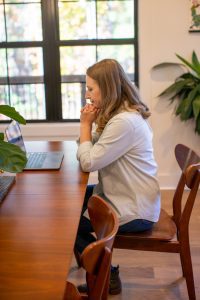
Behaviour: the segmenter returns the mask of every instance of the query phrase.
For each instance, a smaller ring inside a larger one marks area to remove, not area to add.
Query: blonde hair
[[[104,59],[88,68],[86,74],[94,80],[96,81],[100,88],[102,101],[101,110],[98,117],[96,121],[97,127],[97,132],[102,132],[107,123],[111,118],[117,114],[122,111],[136,111],[141,114],[144,119],[148,118],[150,116],[150,112],[148,108],[141,100],[138,90],[125,73],[122,67],[116,60],[112,59]]]

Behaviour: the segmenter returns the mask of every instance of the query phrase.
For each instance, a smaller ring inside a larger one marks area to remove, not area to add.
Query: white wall
[[[171,107],[167,100],[159,100],[156,96],[166,87],[172,82],[176,75],[174,70],[165,74],[164,72],[156,73],[151,71],[152,66],[158,63],[166,61],[170,61],[179,62],[174,53],[178,53],[186,58],[190,59],[192,51],[195,50],[200,59],[200,33],[188,33],[189,23],[189,0],[139,0],[139,68],[140,76],[139,81],[141,93],[145,101],[149,106],[152,112],[152,116],[150,120],[154,133],[154,142],[155,154],[159,169],[158,174],[161,188],[171,188],[175,187],[179,175],[179,171],[174,156],[174,148],[177,143],[183,143],[189,145],[200,154],[200,137],[194,133],[194,125],[192,122],[182,123],[178,118],[173,115],[173,104]],[[73,123],[61,123],[57,124],[29,124],[21,128],[27,140],[37,140],[41,139],[54,140],[68,140],[77,138],[79,130],[79,124]]]
[[[151,67],[161,62],[179,62],[175,55],[176,52],[189,60],[194,49],[200,59],[200,33],[188,33],[189,23],[189,10],[190,6],[188,0],[139,0],[139,55],[140,89],[143,97],[150,107],[152,112],[151,123],[154,133],[154,140],[155,154],[159,168],[159,179],[161,187],[168,188],[175,186],[179,175],[179,171],[174,156],[174,148],[177,143],[183,143],[193,148],[196,152],[200,153],[200,136],[194,133],[194,123],[189,121],[185,123],[181,122],[173,113],[175,104],[171,105],[166,99],[158,99],[156,96],[170,84],[176,76],[175,70],[171,70],[167,73],[159,72],[152,72]]]

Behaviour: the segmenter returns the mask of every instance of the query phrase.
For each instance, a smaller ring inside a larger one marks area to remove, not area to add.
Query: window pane
[[[134,73],[135,66],[134,65],[134,49],[133,45],[105,45],[101,46],[98,46],[97,48],[98,56],[98,60],[101,60],[105,58],[112,58],[117,60],[123,67],[126,73]]]
[[[134,1],[130,0],[125,1],[97,1],[97,9],[98,15],[97,13],[98,25],[98,38],[104,39],[107,38],[129,38],[134,37],[134,26],[133,19]]]
[[[26,120],[30,120],[39,119],[41,120],[46,118],[45,106],[44,85],[42,84],[33,84],[29,85],[10,85],[10,97],[11,101],[9,101],[8,90],[8,86],[6,86],[0,85],[0,104],[8,104],[15,107],[16,110],[20,112],[20,114],[22,114]],[[6,120],[10,118],[8,118],[2,115],[0,115],[0,119],[2,120]]]
[[[42,84],[31,84],[29,85],[12,85],[10,86],[11,90],[10,89],[11,97],[11,105],[13,105],[17,111],[18,111],[23,115],[26,120],[37,119],[46,119],[45,106],[44,85]]]
[[[5,77],[7,76],[6,61],[6,49],[0,49],[0,80],[1,78],[1,77]]]
[[[26,3],[27,3],[36,2],[34,3],[39,2],[40,3],[42,1],[38,0],[5,0],[5,3],[23,3],[21,2]]]
[[[7,37],[9,42],[12,41],[38,41],[42,40],[42,36],[41,15],[41,6],[40,4],[36,4],[30,3],[32,4],[26,4],[6,5],[6,15],[7,33]]]
[[[6,41],[5,30],[4,18],[3,5],[0,5],[0,42],[4,42]]]
[[[60,48],[61,66],[61,75],[70,75],[85,74],[87,68],[95,62],[96,58],[96,53],[95,46],[76,46],[72,47],[66,46],[68,47],[62,47]]]
[[[78,119],[80,118],[81,100],[81,84],[79,83],[75,83],[67,84],[63,83],[62,86],[62,118],[65,119]]]
[[[8,58],[9,72],[9,76],[36,76],[43,75],[43,68],[42,53],[42,49],[40,48],[16,48],[14,49],[8,49]]]
[[[6,85],[0,85],[0,102],[1,106],[3,104],[9,104],[8,88],[8,86]],[[2,120],[6,118],[4,116],[0,114],[0,119]]]
[[[95,1],[83,1],[73,2],[75,1],[65,2],[59,1],[59,5],[60,37],[61,40],[82,39],[89,39],[96,38],[96,27],[95,6]]]

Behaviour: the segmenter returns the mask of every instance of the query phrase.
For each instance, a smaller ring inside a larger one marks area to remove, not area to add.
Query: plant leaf
[[[197,119],[200,114],[200,95],[197,97],[196,97],[192,104],[193,108],[193,111],[195,120],[197,120]]]
[[[0,169],[4,170],[5,171],[17,173],[22,171],[24,168],[27,162],[27,160],[25,152],[23,151],[17,146],[1,140],[0,143]]]
[[[180,76],[179,79],[182,79],[180,78],[185,79],[189,79],[194,82],[198,84],[199,82],[200,84],[200,78],[189,72],[190,73],[185,73]]]
[[[177,115],[181,114],[185,106],[185,101],[188,99],[186,98],[185,98],[181,100],[177,108],[176,109],[176,113],[175,111],[176,115]]]
[[[186,80],[181,80],[177,81],[171,85],[160,94],[158,96],[160,97],[166,95],[172,94],[174,93],[178,93],[182,90],[186,90],[184,89],[187,88],[187,83],[191,82],[190,81],[189,79],[184,79]]]
[[[187,98],[189,93],[190,93],[190,89],[188,88],[184,88],[186,89],[183,89],[174,94],[172,95],[174,96],[172,96],[168,99],[172,101],[170,102],[172,102],[176,99],[180,101],[181,101],[186,98]]]
[[[181,106],[180,104],[178,112],[176,111],[177,114],[180,114],[180,117],[182,121],[186,121],[191,118],[192,118],[192,112],[193,114],[192,108],[192,106],[191,103],[193,101],[187,98],[183,100],[182,99]]]
[[[193,65],[197,67],[199,70],[200,72],[200,63],[196,54],[195,51],[193,51],[192,56],[192,61]]]
[[[199,94],[200,96],[200,84],[198,85],[194,88],[193,87],[188,95],[188,99],[192,100],[197,97],[198,97]]]
[[[15,108],[8,105],[0,105],[0,114],[2,114],[8,117],[9,117],[14,120],[18,121],[20,123],[25,125],[26,124],[26,120],[15,110]]]
[[[177,54],[175,55],[186,65],[195,72],[197,73],[198,77],[200,77],[200,68],[195,65],[192,63],[191,63],[179,55]]]
[[[0,133],[0,140],[4,140],[4,133]]]
[[[196,119],[196,123],[195,132],[197,132],[200,136],[200,114],[197,120]]]
[[[168,101],[169,99],[172,103],[175,99],[179,100],[175,110],[176,115],[179,116],[182,121],[185,121],[191,118],[195,119],[196,125],[195,130],[200,136],[200,62],[194,50],[192,56],[192,61],[190,62],[181,56],[177,54],[176,55],[183,64],[189,72],[184,73],[177,77],[173,84],[167,87],[163,92],[159,94],[159,97],[168,96]],[[177,65],[176,63],[170,63],[161,63],[153,67],[153,69],[160,68],[167,66],[173,65]],[[182,64],[178,64],[178,65],[182,65]],[[189,66],[189,70],[188,69]]]

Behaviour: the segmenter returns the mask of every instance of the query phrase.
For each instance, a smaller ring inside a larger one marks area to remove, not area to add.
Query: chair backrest
[[[173,200],[173,217],[177,227],[178,231],[178,237],[182,230],[188,231],[189,222],[194,203],[198,189],[200,181],[200,157],[192,150],[186,146],[179,143],[175,148],[175,156],[178,163],[182,171],[182,173],[175,192]],[[183,200],[183,193],[185,188],[189,188],[189,192],[186,200]]]
[[[81,263],[83,267],[86,271],[86,277],[89,293],[89,299],[93,299],[97,300],[101,298],[103,292],[110,273],[111,254],[115,236],[117,232],[119,224],[115,213],[109,204],[100,197],[94,194],[90,199],[88,203],[88,210],[91,222],[97,238],[97,241],[92,243],[85,248],[81,256]]]

